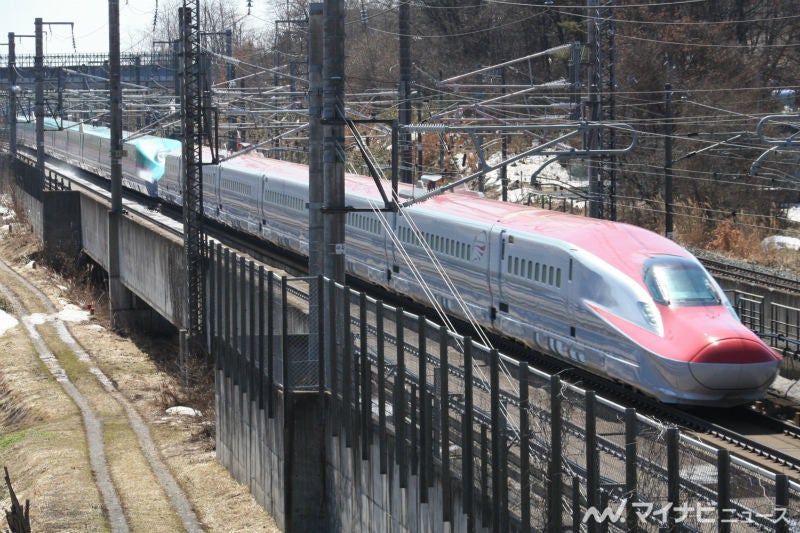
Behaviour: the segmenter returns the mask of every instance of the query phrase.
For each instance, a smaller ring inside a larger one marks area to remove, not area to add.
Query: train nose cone
[[[780,363],[780,357],[771,349],[759,341],[743,338],[732,338],[719,340],[711,343],[699,350],[689,363],[690,370],[695,379],[702,385],[710,389],[753,389],[767,387],[775,377]]]

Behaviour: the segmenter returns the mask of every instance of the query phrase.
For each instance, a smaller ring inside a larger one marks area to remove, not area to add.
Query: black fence
[[[734,290],[728,292],[729,298],[743,324],[755,332],[774,348],[778,350],[786,357],[790,357],[800,363],[800,309],[771,301],[767,301],[766,296]]]
[[[787,478],[747,463],[652,420],[527,366],[428,320],[323,279],[280,277],[216,245],[210,259],[210,343],[220,371],[258,405],[260,417],[273,418],[278,398],[298,389],[317,395],[327,405],[325,439],[339,438],[358,460],[378,465],[381,473],[395,478],[407,496],[435,504],[437,520],[498,531],[606,529],[627,530],[635,524],[646,530],[675,526],[692,531],[790,531],[800,529],[800,486]],[[233,424],[236,420],[218,420],[218,425]]]

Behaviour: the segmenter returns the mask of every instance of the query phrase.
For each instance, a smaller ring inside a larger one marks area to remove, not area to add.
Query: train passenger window
[[[514,260],[514,273],[515,275],[519,275],[519,258],[515,257]]]
[[[533,278],[532,277],[532,271],[533,263],[532,261],[528,261],[527,264],[527,273],[526,277],[529,279]]]
[[[510,257],[509,256],[507,263],[507,273],[509,273],[509,275],[512,271],[512,261]]]
[[[537,283],[540,279],[540,264],[538,261],[535,265],[535,272],[534,278]]]
[[[549,268],[549,278],[548,283],[551,285],[555,284],[554,283],[554,268],[555,267],[551,266]]]
[[[557,269],[556,270],[556,287],[560,288],[561,286],[561,269],[559,268]]]

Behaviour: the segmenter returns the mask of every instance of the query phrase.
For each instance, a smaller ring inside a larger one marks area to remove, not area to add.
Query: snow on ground
[[[10,207],[6,207],[10,204],[10,199],[8,195],[2,194],[4,195],[0,195],[0,217],[3,221],[12,220],[16,217],[15,212]]]
[[[509,185],[508,198],[510,202],[525,202],[529,194],[535,190],[531,184],[532,176],[538,171],[536,178],[537,189],[553,190],[563,185],[573,188],[585,188],[587,184],[585,179],[576,179],[571,176],[567,168],[556,162],[546,164],[554,158],[550,156],[530,155],[507,165],[507,177]],[[500,169],[485,174],[484,189],[488,197],[499,197],[501,192]],[[487,165],[493,166],[501,162],[501,153],[497,152],[487,158]],[[463,154],[455,154],[453,159],[458,162],[464,161]],[[465,175],[470,171],[465,168],[458,168]]]
[[[37,313],[30,315],[30,320],[32,324],[39,325],[51,320],[57,319],[67,322],[81,322],[89,320],[90,315],[89,311],[84,310],[73,304],[67,304],[60,312],[55,315]]]
[[[788,208],[786,216],[790,220],[794,222],[800,222],[800,205],[793,205]]]
[[[763,239],[761,243],[761,248],[765,250],[776,249],[783,249],[800,250],[800,238],[778,235],[772,236]]]
[[[7,331],[13,328],[18,324],[18,320],[4,311],[0,310],[0,337]]]

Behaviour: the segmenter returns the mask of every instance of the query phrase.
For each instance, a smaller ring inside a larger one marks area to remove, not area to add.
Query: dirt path
[[[18,497],[31,500],[33,531],[279,531],[273,520],[257,505],[250,494],[215,461],[213,450],[213,412],[191,419],[165,415],[163,408],[184,398],[174,378],[128,340],[115,335],[91,320],[62,319],[66,281],[43,269],[26,268],[18,259],[21,247],[0,234],[0,238],[0,306],[20,319],[20,325],[0,333],[0,463],[8,466]],[[9,501],[5,487],[0,487],[0,507],[7,508]],[[6,523],[0,517],[0,530]]]
[[[105,451],[101,423],[98,417],[85,398],[70,380],[60,362],[40,336],[25,305],[1,280],[0,291],[11,304],[17,316],[20,317],[29,338],[32,342],[39,357],[67,394],[78,407],[84,422],[91,466],[107,512],[112,531],[127,532],[129,528],[118,494],[112,482]],[[5,263],[0,262],[0,279],[13,274]]]

